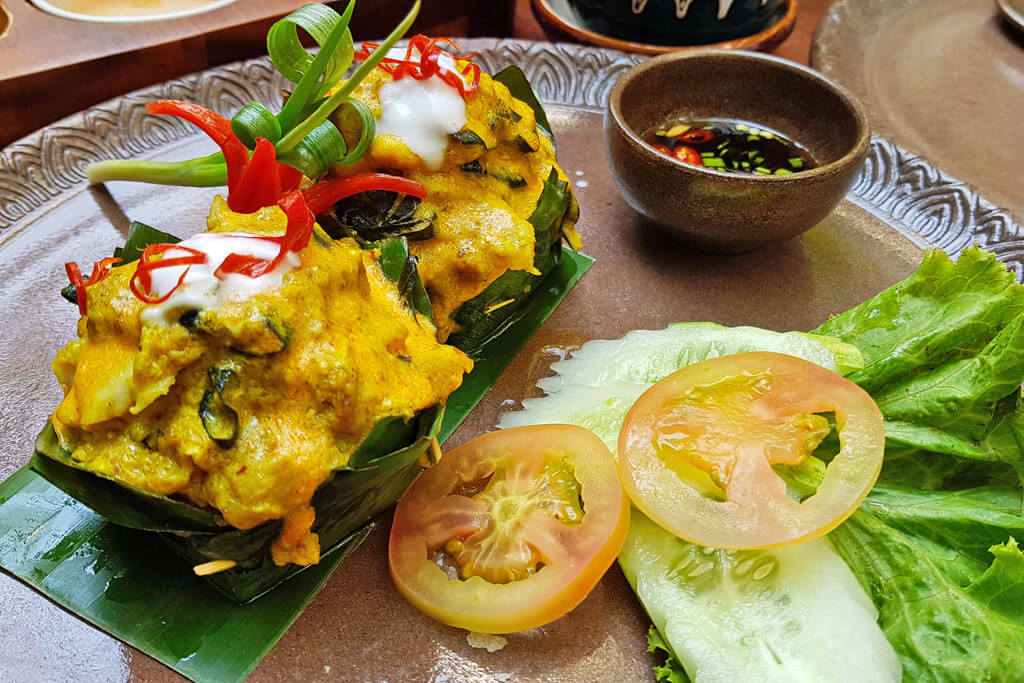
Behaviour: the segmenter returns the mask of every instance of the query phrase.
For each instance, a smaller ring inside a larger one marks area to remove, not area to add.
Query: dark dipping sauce
[[[785,175],[813,168],[817,165],[807,150],[778,132],[750,122],[730,119],[712,119],[693,121],[675,119],[667,124],[656,128],[643,136],[645,141],[661,152],[687,163],[719,171],[768,175]]]

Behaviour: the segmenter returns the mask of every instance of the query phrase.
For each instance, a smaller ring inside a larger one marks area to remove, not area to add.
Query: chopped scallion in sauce
[[[765,175],[785,175],[813,168],[817,165],[808,151],[776,131],[749,122],[729,119],[711,119],[696,121],[673,120],[650,131],[643,138],[656,149],[683,162],[721,171]]]

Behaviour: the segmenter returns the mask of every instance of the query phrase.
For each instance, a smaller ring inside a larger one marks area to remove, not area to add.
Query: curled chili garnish
[[[307,246],[313,231],[315,219],[299,191],[292,191],[280,199],[277,204],[287,216],[287,226],[285,235],[278,237],[257,237],[265,240],[274,242],[280,245],[278,253],[273,260],[262,259],[251,255],[231,253],[216,270],[215,275],[222,279],[228,274],[237,273],[253,278],[259,277],[275,269],[290,251],[299,251]]]
[[[106,278],[111,267],[115,264],[121,262],[120,257],[107,257],[94,264],[93,269],[88,279],[84,281],[79,267],[76,262],[69,262],[65,264],[65,269],[71,284],[75,289],[80,315],[86,315],[87,309],[87,296],[86,287],[93,285]]]
[[[481,68],[471,61],[476,53],[462,54],[457,45],[450,39],[444,37],[431,39],[424,35],[418,34],[410,39],[406,48],[405,57],[401,59],[385,57],[377,67],[389,72],[396,81],[407,75],[419,80],[424,80],[436,75],[449,85],[458,90],[463,97],[476,90],[479,85],[481,74]],[[354,59],[360,61],[368,59],[371,52],[379,48],[378,43],[364,42],[361,50],[355,52]],[[441,56],[449,56],[456,61],[456,67],[460,61],[465,63],[457,72],[440,65]],[[450,52],[441,48],[442,43],[450,47],[456,52]]]
[[[162,303],[167,300],[182,283],[192,265],[205,263],[207,257],[203,252],[177,244],[160,243],[148,245],[139,258],[136,270],[129,283],[130,289],[134,295],[144,302],[150,304]],[[162,268],[185,266],[176,284],[163,295],[159,296],[152,293],[152,271]],[[172,250],[184,252],[182,256],[174,255],[165,258],[163,255]]]
[[[183,283],[191,266],[206,263],[207,255],[203,252],[181,244],[160,243],[147,246],[141,256],[129,286],[133,294],[146,304],[157,304],[166,301]],[[215,276],[222,279],[229,274],[239,274],[254,278],[261,276],[277,267],[290,251],[299,251],[308,245],[315,221],[300,192],[292,190],[276,202],[288,218],[285,235],[277,237],[267,237],[252,235],[251,239],[261,239],[280,245],[277,255],[271,260],[259,258],[250,254],[230,253],[215,271]],[[185,266],[175,285],[162,295],[155,294],[152,290],[152,271],[162,268]]]
[[[196,104],[175,100],[160,100],[146,104],[147,111],[152,114],[164,114],[180,117],[196,125],[218,145],[223,153],[227,169],[228,203],[233,212],[252,213],[263,207],[275,204],[284,194],[297,188],[302,178],[302,173],[276,161],[276,149],[271,142],[262,138],[257,138],[255,151],[250,159],[249,151],[232,130],[230,120],[219,114]]]
[[[314,215],[319,215],[330,209],[336,202],[347,197],[373,190],[389,191],[414,196],[420,199],[426,198],[427,192],[425,186],[414,180],[382,173],[361,173],[352,175],[330,178],[301,191],[303,199]]]

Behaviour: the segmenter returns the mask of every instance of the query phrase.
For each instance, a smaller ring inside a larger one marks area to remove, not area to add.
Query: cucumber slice
[[[859,350],[834,338],[797,332],[780,333],[751,327],[726,327],[712,323],[675,323],[662,330],[635,330],[616,340],[594,340],[575,351],[570,359],[551,364],[557,374],[540,380],[537,384],[547,395],[542,398],[524,400],[524,410],[503,414],[499,427],[547,423],[571,423],[586,427],[597,434],[615,454],[621,422],[637,397],[651,385],[680,368],[705,359],[735,353],[758,350],[785,353],[805,359],[844,374],[859,368],[863,363]]]
[[[634,509],[625,547],[618,561],[652,620],[695,682],[716,681],[831,681],[899,681],[901,674],[898,658],[876,622],[877,613],[854,575],[825,539],[776,550],[738,552],[701,548],[667,533]],[[571,423],[593,430],[615,454],[622,420],[638,396],[652,384],[684,366],[713,357],[756,350],[781,352],[802,358],[844,374],[863,366],[859,350],[834,338],[796,332],[781,333],[749,327],[729,328],[710,323],[677,323],[663,330],[636,330],[617,340],[590,341],[568,359],[551,365],[557,374],[537,382],[546,397],[525,400],[521,411],[503,414],[499,427],[546,423]]]
[[[864,366],[859,349],[834,338],[800,332],[776,332],[753,327],[727,327],[712,323],[694,323],[675,323],[662,330],[635,330],[616,340],[599,340],[590,342],[574,353],[572,359],[552,364],[557,376],[542,380],[537,386],[552,394],[565,384],[578,384],[595,387],[614,381],[623,381],[650,385],[687,365],[714,357],[751,351],[771,351],[796,356],[845,375]]]
[[[649,615],[694,683],[733,683],[737,681],[782,682],[878,683],[901,680],[901,665],[876,622],[877,612],[854,576],[826,539],[771,550],[731,551],[699,547],[673,536],[634,509],[626,543],[618,559],[624,573]]]

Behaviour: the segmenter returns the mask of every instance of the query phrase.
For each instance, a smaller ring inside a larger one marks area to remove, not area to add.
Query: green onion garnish
[[[324,97],[328,89],[338,82],[352,63],[354,44],[348,25],[354,6],[354,0],[350,1],[342,17],[327,5],[309,4],[298,9],[272,25],[267,35],[268,54],[275,67],[285,78],[298,85],[308,86],[309,77],[312,73],[314,83],[320,85],[312,92],[298,93],[303,104],[310,99]],[[316,58],[321,58],[320,65],[303,47],[298,36],[298,27],[304,30],[322,47]],[[340,28],[340,35],[335,35]]]
[[[268,53],[275,67],[297,86],[276,116],[260,103],[249,103],[232,118],[232,130],[247,148],[253,149],[257,138],[264,138],[274,143],[278,159],[312,178],[317,178],[336,163],[354,163],[366,154],[375,135],[375,118],[364,104],[348,96],[380,62],[414,22],[422,3],[418,0],[400,24],[338,90],[328,97],[328,92],[337,85],[353,61],[354,45],[349,26],[355,0],[351,0],[342,15],[322,4],[306,5],[275,23],[267,33]],[[163,162],[122,159],[97,162],[88,166],[86,172],[89,183],[96,184],[112,180],[125,180],[174,185],[213,186],[225,184],[227,175],[223,155],[219,152],[210,156],[178,162]],[[338,128],[329,122],[331,116],[338,120],[354,116],[359,123],[360,137],[350,148]],[[312,36],[320,48],[314,58],[308,54],[298,38],[299,26]]]
[[[355,71],[352,76],[305,120],[299,124],[283,137],[277,148],[279,152],[286,152],[314,128],[324,122],[332,112],[345,102],[356,87],[380,62],[399,39],[408,31],[415,19],[420,6],[420,0],[416,0],[414,7],[403,20]]]
[[[250,102],[237,113],[231,120],[231,126],[232,130],[245,146],[252,150],[255,146],[257,138],[265,138],[275,143],[281,136],[281,127],[277,118],[264,106],[256,102]]]

